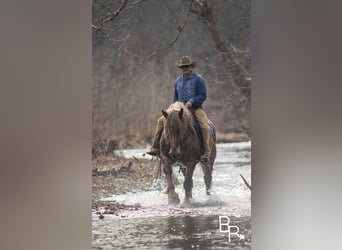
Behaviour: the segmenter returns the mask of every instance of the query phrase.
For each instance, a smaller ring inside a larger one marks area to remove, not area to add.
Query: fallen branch
[[[244,182],[247,187],[251,190],[251,186],[244,177],[240,174],[240,175]]]
[[[133,157],[136,161],[140,163],[140,162],[134,155]]]

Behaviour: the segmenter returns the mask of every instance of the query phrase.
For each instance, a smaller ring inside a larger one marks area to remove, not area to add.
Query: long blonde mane
[[[171,104],[169,108],[167,110],[167,117],[165,125],[165,133],[166,133],[169,140],[170,145],[179,145],[188,134],[194,133],[193,124],[193,120],[191,112],[185,107],[183,103],[179,102],[174,102],[176,103]]]

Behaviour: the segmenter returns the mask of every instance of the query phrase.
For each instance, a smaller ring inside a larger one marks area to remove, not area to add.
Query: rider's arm
[[[173,101],[174,102],[178,101],[179,96],[178,98],[177,86],[176,88],[177,85],[175,84],[174,92],[174,96]]]
[[[197,95],[190,99],[189,102],[191,102],[193,107],[199,107],[205,101],[207,96],[206,92],[206,88],[205,85],[204,80],[202,77],[198,77],[196,80],[196,87]]]

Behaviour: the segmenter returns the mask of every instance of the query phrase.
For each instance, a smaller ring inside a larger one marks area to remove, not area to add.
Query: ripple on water
[[[218,216],[214,215],[198,216],[183,215],[177,216],[143,218],[116,220],[98,221],[93,226],[93,249],[98,249],[95,247],[102,247],[110,249],[125,249],[129,248],[138,249],[190,249],[194,248],[201,249],[250,249],[251,232],[250,221],[250,217],[245,217],[241,218],[231,217],[231,225],[238,226],[240,234],[245,236],[243,240],[233,236],[229,244],[227,234],[219,232],[218,220]]]
[[[214,165],[212,195],[208,197],[205,193],[205,187],[202,174],[199,167],[194,171],[194,184],[192,205],[186,207],[183,203],[177,206],[167,206],[167,195],[157,190],[138,192],[132,192],[121,195],[114,195],[100,200],[106,201],[115,201],[129,205],[140,203],[141,207],[136,210],[124,210],[119,212],[121,216],[107,215],[102,220],[93,215],[93,249],[223,249],[250,249],[251,232],[250,221],[250,204],[251,194],[241,179],[240,173],[249,181],[251,176],[250,155],[250,142],[219,144],[217,152],[217,161]],[[227,234],[219,232],[218,215],[227,215],[231,220],[231,225],[238,226],[241,233],[246,237],[242,240],[234,238],[229,244]],[[176,190],[182,201],[184,197],[183,184],[176,186]],[[130,150],[129,155],[138,157],[146,150]],[[182,184],[183,178],[174,167],[174,173]]]

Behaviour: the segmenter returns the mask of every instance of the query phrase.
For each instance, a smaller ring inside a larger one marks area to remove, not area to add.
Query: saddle
[[[201,129],[195,115],[194,110],[195,109],[190,109],[193,119],[194,123],[193,126],[196,132],[200,139],[201,143],[202,150],[203,152],[203,144],[204,146],[203,138],[202,134]],[[212,121],[208,119],[208,124],[211,136],[213,137],[214,141],[216,141],[216,132],[215,127]]]
[[[196,119],[194,119],[194,122],[193,126],[195,130],[201,141],[201,144],[203,144],[203,138],[202,134],[201,129]],[[214,141],[216,141],[216,131],[214,125],[212,121],[208,119],[208,124],[210,131],[212,138],[213,136]]]

